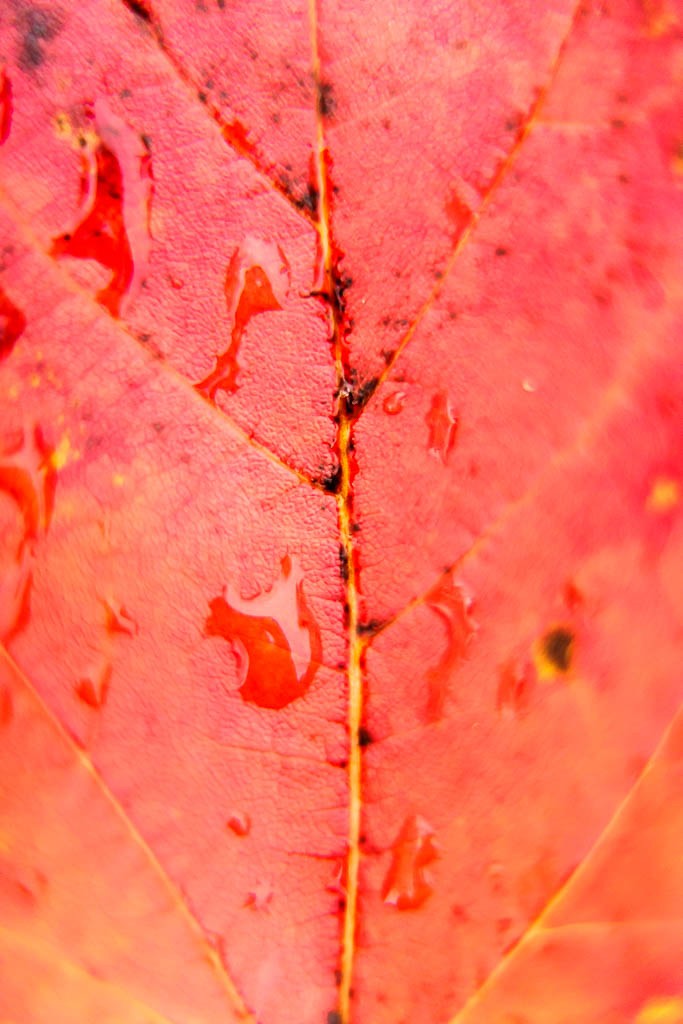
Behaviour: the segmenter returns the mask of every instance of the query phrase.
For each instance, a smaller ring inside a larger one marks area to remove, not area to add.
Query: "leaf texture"
[[[683,6],[676,0],[352,3],[202,0],[90,0],[82,5],[6,0],[0,29],[0,1018],[30,1024],[69,1022],[331,1024],[679,1024],[683,1019],[682,647],[683,327]]]

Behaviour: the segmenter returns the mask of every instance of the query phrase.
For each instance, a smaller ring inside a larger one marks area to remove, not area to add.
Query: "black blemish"
[[[328,1012],[326,1024],[342,1024],[342,1018],[340,1013],[337,1010]],[[337,983],[340,984],[340,982]]]
[[[304,191],[300,196],[295,198],[294,202],[297,208],[307,210],[314,215],[317,215],[320,195],[318,189],[308,182]]]
[[[324,118],[329,118],[333,117],[336,109],[336,102],[334,98],[332,87],[330,83],[318,82],[316,102],[318,114]]]
[[[358,415],[367,403],[379,384],[379,378],[372,378],[359,385],[356,371],[350,370],[347,377],[342,380],[338,389],[338,399],[347,417],[352,418]]]
[[[123,0],[125,6],[141,21],[145,23],[151,23],[151,14],[145,5],[144,0]]]
[[[382,628],[382,622],[378,619],[372,619],[366,622],[359,622],[356,629],[357,635],[374,635]]]
[[[150,136],[144,133],[141,133],[140,138],[147,151],[151,153],[151,140]]]
[[[369,746],[373,742],[373,738],[370,732],[365,727],[361,726],[358,731],[358,743],[361,748]]]
[[[347,274],[342,273],[336,265],[332,273],[332,294],[330,298],[330,302],[340,320],[345,312],[345,293],[353,285],[353,279]]]
[[[355,534],[359,533],[361,529],[361,525],[357,522],[353,522],[351,525],[351,530],[353,534]]]
[[[208,99],[207,94],[203,91],[199,91],[198,94],[198,98],[202,104],[206,104]]]
[[[341,477],[342,473],[340,465],[337,465],[332,471],[322,478],[321,483],[325,491],[329,493],[338,493],[341,485]]]
[[[349,576],[349,564],[348,553],[346,549],[343,545],[339,545],[340,576],[344,582],[348,582]]]
[[[380,354],[384,360],[386,365],[389,366],[394,358],[395,356],[395,350],[383,349]]]
[[[367,842],[367,838],[363,833],[359,838],[359,845],[365,845]]]
[[[341,897],[340,897],[337,902],[338,910],[343,913],[345,911],[346,907],[346,902],[345,898]]]
[[[342,979],[342,974],[341,970],[337,969],[335,969],[334,975],[335,981],[335,983],[338,987],[341,983]]]
[[[508,251],[508,249],[504,247],[500,246],[496,248],[495,253],[496,256],[503,256],[507,255]]]
[[[567,672],[571,665],[574,641],[573,633],[565,627],[559,627],[548,632],[542,640],[542,649],[546,658],[561,672]]]
[[[27,8],[23,13],[20,20],[19,27],[22,34],[22,46],[19,58],[19,65],[24,70],[32,70],[42,65],[45,59],[44,44],[54,38],[61,28],[61,21],[53,12],[37,8]]]
[[[348,760],[344,759],[339,762],[339,768],[345,771],[348,767]]]
[[[616,129],[622,129],[626,127],[624,120],[616,118],[611,121],[611,126]]]

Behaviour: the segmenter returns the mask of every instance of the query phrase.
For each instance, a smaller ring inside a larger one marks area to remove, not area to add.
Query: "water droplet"
[[[55,474],[50,461],[50,451],[44,443],[39,428],[22,430],[0,445],[0,639],[7,641],[26,624],[29,612],[29,597],[33,569],[38,543],[48,529],[55,483]]]
[[[150,244],[149,219],[152,190],[151,159],[136,133],[112,112],[102,99],[94,104],[94,117],[97,134],[96,142],[87,144],[82,152],[82,189],[84,197],[81,221],[74,229],[54,239],[51,249],[51,255],[93,260],[112,273],[108,284],[97,293],[96,298],[114,316],[120,315],[126,302],[131,299],[146,271]]]
[[[226,350],[216,358],[214,369],[201,381],[194,386],[213,402],[218,389],[233,393],[236,389],[239,369],[237,358],[243,335],[251,318],[257,314],[281,310],[288,294],[290,275],[289,266],[280,246],[249,236],[243,244],[234,251],[226,272],[225,293],[229,318],[232,322],[231,340]]]
[[[497,694],[497,709],[505,717],[523,714],[529,707],[535,679],[532,667],[528,662],[521,666],[514,661],[510,661],[500,669],[499,682]]]
[[[246,600],[228,587],[223,595],[210,601],[210,613],[205,624],[206,636],[219,636],[230,642],[239,660],[240,694],[244,700],[264,708],[281,709],[306,693],[316,673],[322,654],[320,631],[308,607],[304,594],[302,573],[296,561],[286,556],[282,561],[281,576],[270,589],[254,598]]]
[[[273,887],[267,882],[262,881],[257,883],[253,890],[248,893],[244,906],[250,907],[254,910],[268,910],[274,894]]]
[[[445,205],[445,212],[453,228],[453,240],[457,241],[471,220],[472,216],[471,210],[454,190],[449,197]]]
[[[402,910],[419,908],[431,894],[433,890],[427,867],[438,857],[438,850],[433,839],[434,830],[425,819],[419,816],[411,816],[406,819],[392,849],[392,861],[382,889],[384,902]]]
[[[537,389],[535,382],[528,378],[522,380],[521,386],[524,391],[530,393],[534,393]]]
[[[570,611],[575,612],[582,608],[585,602],[584,595],[572,580],[568,580],[563,589],[563,599],[566,606]]]
[[[0,287],[0,360],[9,356],[16,342],[23,332],[26,325],[26,319],[23,313],[10,299]]]
[[[249,835],[251,825],[251,821],[249,816],[245,812],[237,811],[233,811],[227,820],[226,825],[235,835],[242,837]]]
[[[109,661],[103,661],[77,682],[74,688],[77,695],[82,702],[95,710],[99,709],[105,704],[111,680],[112,666]]]
[[[105,628],[109,634],[125,634],[132,637],[138,633],[138,625],[121,604],[115,599],[112,598],[102,599],[101,602],[105,610]]]
[[[403,410],[405,402],[406,396],[405,392],[400,390],[391,393],[384,399],[383,406],[384,411],[389,415],[397,415]]]
[[[446,392],[438,392],[433,399],[426,420],[429,432],[428,448],[431,455],[440,460],[443,464],[447,464],[449,456],[454,447],[458,428],[458,419],[453,415]]]
[[[0,69],[0,144],[4,143],[9,135],[11,128],[13,110],[12,93],[12,87],[11,82],[4,69]]]
[[[428,697],[426,711],[426,721],[431,722],[441,718],[447,693],[448,677],[465,656],[468,645],[476,629],[476,624],[471,614],[472,601],[461,586],[455,584],[451,575],[447,573],[425,598],[427,606],[438,615],[446,629],[446,644],[437,664],[427,672]]]

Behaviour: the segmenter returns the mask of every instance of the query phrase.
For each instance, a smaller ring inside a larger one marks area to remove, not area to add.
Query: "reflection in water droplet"
[[[11,128],[13,110],[12,95],[12,87],[11,82],[4,69],[0,69],[0,144],[4,143],[9,135]]]
[[[265,708],[280,709],[306,693],[316,673],[322,654],[320,631],[307,605],[304,594],[302,573],[296,562],[287,556],[282,561],[282,574],[269,590],[252,599],[246,600],[228,587],[224,595],[210,601],[211,614],[206,618],[205,629],[206,636],[219,636],[230,642],[239,660],[240,694],[244,700]]]
[[[251,826],[250,816],[245,813],[240,811],[236,811],[231,813],[225,825],[237,836],[243,837],[249,834]]]
[[[233,393],[237,387],[238,364],[237,358],[242,338],[250,319],[258,314],[282,309],[288,293],[290,271],[285,256],[278,245],[249,236],[243,244],[234,251],[226,272],[225,293],[229,318],[232,322],[231,340],[226,350],[216,358],[214,369],[201,381],[194,386],[213,402],[218,389]]]
[[[451,575],[447,574],[426,596],[426,603],[440,618],[446,629],[446,645],[437,664],[427,672],[428,697],[426,711],[426,722],[436,721],[442,716],[447,690],[448,677],[465,656],[468,644],[476,629],[476,624],[471,614],[472,600],[466,595],[461,586],[455,584]]]
[[[111,680],[112,666],[109,661],[103,661],[77,682],[74,688],[77,695],[83,703],[96,710],[100,708],[105,704]]]
[[[385,903],[395,906],[398,910],[415,909],[421,906],[433,891],[432,885],[427,868],[438,856],[438,850],[433,839],[434,830],[425,819],[419,816],[411,816],[406,819],[392,848],[393,852],[391,864],[383,885],[382,894]]]
[[[403,410],[406,396],[405,392],[399,390],[390,394],[384,399],[383,406],[384,411],[389,415],[397,415]]]
[[[109,283],[97,293],[96,299],[115,316],[119,316],[126,301],[131,298],[146,271],[150,244],[149,221],[152,180],[150,156],[134,132],[120,119],[114,115],[102,99],[94,104],[94,117],[98,135],[97,144],[83,148],[82,189],[85,197],[82,219],[74,229],[54,239],[51,251],[52,255],[94,260],[112,273]]]
[[[535,679],[535,674],[531,665],[527,662],[521,666],[513,660],[504,665],[500,670],[497,694],[497,710],[505,717],[522,715],[529,707]]]
[[[26,319],[23,313],[10,299],[0,287],[0,360],[10,355],[16,342],[23,332],[26,325]]]
[[[437,458],[445,465],[448,461],[449,456],[454,447],[458,425],[458,420],[453,414],[449,404],[448,397],[445,392],[439,392],[433,398],[430,409],[426,418],[429,434],[428,447],[430,454]]]
[[[50,461],[50,451],[44,443],[39,428],[22,431],[0,444],[0,639],[7,641],[26,624],[29,612],[29,596],[33,569],[38,543],[48,529],[55,484],[55,474]]]

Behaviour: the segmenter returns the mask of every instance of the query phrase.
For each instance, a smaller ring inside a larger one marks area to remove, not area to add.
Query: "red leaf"
[[[680,954],[683,938],[682,503],[683,472],[682,113],[683,6],[676,0],[554,0],[550,3],[259,4],[245,0],[90,0],[83,5],[15,2],[0,25],[0,228],[0,1018],[23,1022],[251,1021],[265,1024],[678,1024],[683,1018]]]

